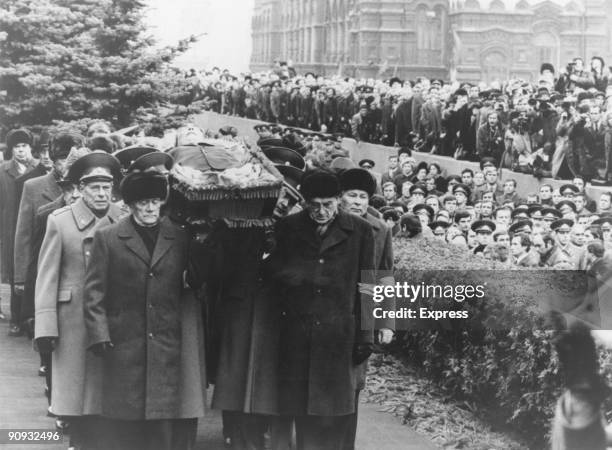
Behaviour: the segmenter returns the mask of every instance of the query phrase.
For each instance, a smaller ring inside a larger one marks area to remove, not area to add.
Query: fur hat
[[[354,168],[344,171],[340,176],[340,183],[343,191],[354,190],[358,190],[365,191],[370,198],[375,193],[376,187],[376,182],[372,175],[367,170],[359,168]]]
[[[4,153],[4,159],[9,161],[12,157],[13,152],[12,151],[17,144],[24,143],[29,144],[31,147],[33,143],[33,136],[26,128],[22,128],[12,130],[7,134],[6,139],[6,149]]]
[[[550,63],[543,63],[540,68],[540,74],[544,73],[543,72],[548,70],[549,71],[554,75],[555,71],[554,66]]]
[[[70,153],[72,148],[75,147],[79,148],[83,146],[85,139],[82,135],[72,132],[63,132],[54,136],[51,141],[49,155],[52,160],[66,159]]]
[[[165,200],[168,194],[168,182],[166,177],[156,172],[132,172],[125,177],[121,183],[120,188],[123,199],[126,204],[130,204],[145,199],[158,198]]]
[[[300,191],[306,201],[315,198],[327,198],[339,196],[341,191],[339,179],[334,173],[326,170],[314,170],[305,174],[301,182]]]

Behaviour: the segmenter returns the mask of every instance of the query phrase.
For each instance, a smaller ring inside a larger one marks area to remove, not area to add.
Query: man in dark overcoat
[[[341,449],[355,408],[355,394],[359,373],[359,366],[371,355],[374,337],[370,302],[360,295],[358,284],[362,282],[374,282],[371,273],[374,267],[374,238],[371,226],[364,219],[339,210],[340,185],[337,176],[331,172],[317,170],[306,174],[302,180],[300,190],[306,201],[306,210],[279,220],[276,229],[276,248],[272,254],[267,268],[278,289],[281,311],[279,361],[279,414],[295,419],[297,449]]]
[[[393,261],[392,232],[382,219],[373,216],[369,211],[369,200],[376,190],[376,181],[369,171],[362,169],[354,168],[343,172],[340,176],[342,192],[340,209],[363,218],[372,226],[375,242],[375,264],[377,285],[394,285],[393,268]],[[359,392],[365,388],[365,379],[368,365],[364,362],[361,366],[361,374],[357,381],[356,400],[356,410],[353,416],[351,426],[347,431],[344,446],[345,450],[355,449],[355,441],[357,425],[357,411]],[[377,342],[381,344],[388,344],[392,341],[395,325],[394,319],[376,319],[375,328],[377,332]],[[391,298],[380,304],[384,311],[395,311],[395,299]]]
[[[181,450],[194,448],[197,426],[197,417],[182,417],[181,390],[190,388],[181,384],[181,352],[183,343],[182,292],[186,288],[189,238],[184,229],[161,216],[161,207],[168,195],[168,182],[165,176],[156,172],[135,172],[127,175],[121,185],[121,195],[132,213],[115,224],[97,231],[94,237],[90,264],[87,271],[84,292],[84,314],[87,333],[87,347],[102,360],[102,391],[101,414],[108,419],[109,430],[107,448],[114,450]]]
[[[9,285],[11,290],[11,324],[9,330],[9,336],[21,336],[21,328],[19,324],[18,297],[14,291],[13,269],[14,251],[14,242],[19,201],[19,195],[16,182],[17,178],[32,170],[36,165],[31,155],[33,140],[32,134],[27,129],[15,129],[8,133],[6,139],[6,150],[4,154],[5,162],[0,165],[0,204],[2,208],[2,214],[0,214],[0,258],[1,282]]]

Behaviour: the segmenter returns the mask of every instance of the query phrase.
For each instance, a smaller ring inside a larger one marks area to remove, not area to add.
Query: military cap
[[[127,170],[132,164],[135,161],[142,156],[150,153],[159,151],[156,148],[137,145],[133,146],[127,147],[113,153],[113,156],[117,158],[121,165],[122,169]]]
[[[66,159],[71,151],[73,147],[82,147],[85,141],[85,137],[77,133],[71,132],[63,132],[56,135],[51,139],[49,151],[49,155],[52,160]]]
[[[304,171],[292,166],[288,165],[274,165],[283,176],[284,185],[293,197],[300,201],[304,200],[299,191],[299,188],[301,180],[304,175]]]
[[[365,191],[368,195],[370,197],[376,192],[376,181],[372,175],[367,170],[360,168],[353,168],[344,171],[340,174],[339,174],[342,191],[357,190]]]
[[[541,210],[542,216],[552,215],[553,216],[560,219],[563,216],[561,212],[555,208],[547,207],[548,208],[544,208]]]
[[[302,178],[300,188],[300,192],[305,199],[308,200],[315,198],[325,198],[336,197],[340,195],[341,189],[339,179],[336,174],[330,171],[317,169],[306,173]]]
[[[471,218],[471,216],[469,212],[465,210],[459,210],[455,212],[454,216],[454,220],[457,224],[461,219],[467,218]]]
[[[450,223],[443,221],[437,220],[430,223],[429,224],[430,229],[434,230],[441,227],[441,228],[446,229],[450,226]]]
[[[419,212],[424,211],[426,212],[429,217],[430,220],[432,220],[435,213],[432,207],[426,204],[422,203],[418,204],[413,207],[413,212],[415,215],[419,215]]]
[[[521,215],[525,218],[527,218],[529,215],[528,210],[530,209],[522,207],[524,208],[516,208],[512,210],[511,214],[511,218],[514,219]]]
[[[427,190],[425,186],[421,183],[417,183],[410,186],[409,191],[411,196],[412,195],[416,192],[420,192],[424,195],[428,194],[427,193]]]
[[[592,223],[592,225],[602,225],[606,223],[612,225],[612,215],[605,215],[607,216],[603,216],[598,219],[594,220]]]
[[[121,177],[121,166],[119,160],[115,157],[103,151],[93,151],[76,160],[69,169],[67,178],[75,184],[81,182],[104,181],[118,181]]]
[[[556,204],[556,209],[562,212],[562,208],[565,207],[570,207],[574,213],[578,210],[577,209],[575,203],[569,200],[563,200]]]
[[[355,164],[350,158],[346,157],[338,157],[333,159],[330,165],[330,169],[338,173],[347,170],[351,169],[356,168]]]
[[[168,197],[168,181],[165,176],[157,172],[131,172],[122,181],[120,187],[120,191],[123,199],[126,204],[130,204],[141,200],[158,198],[164,200]]]
[[[571,219],[561,218],[562,219],[558,219],[551,223],[551,226],[550,226],[553,231],[571,231],[571,229],[574,224],[574,223]]]
[[[28,130],[23,128],[11,130],[6,137],[6,149],[4,153],[4,159],[7,160],[11,159],[13,154],[13,147],[20,143],[24,143],[29,144],[31,147],[33,143],[33,136]]]
[[[373,160],[369,159],[361,159],[358,164],[360,168],[365,168],[364,166],[370,165],[369,166],[369,168],[374,168],[375,166],[375,164]]]
[[[387,221],[386,220],[390,219],[396,222],[400,219],[400,213],[396,210],[392,208],[390,208],[382,213],[383,220]]]
[[[578,194],[580,191],[578,187],[573,184],[563,184],[559,189],[560,194],[565,196],[567,191],[571,191],[574,194]]]
[[[469,198],[471,194],[471,189],[466,185],[462,183],[460,183],[453,186],[453,191],[452,189],[453,194],[454,194],[458,192],[462,192],[463,193]]]
[[[446,178],[447,183],[448,182],[453,181],[457,181],[460,185],[462,181],[462,180],[460,176],[458,175],[451,175]]]
[[[263,149],[266,147],[282,147],[283,145],[283,140],[279,138],[275,137],[266,137],[264,138],[260,138],[257,143],[258,146]]]
[[[483,231],[489,231],[491,232],[495,231],[496,227],[495,223],[491,221],[486,219],[482,219],[474,222],[471,227],[472,230],[476,232]]]
[[[529,233],[532,231],[533,223],[531,220],[519,220],[511,225],[508,230],[509,232],[514,234],[523,233]]]
[[[142,171],[143,172],[156,170],[160,172],[170,171],[174,164],[174,159],[167,153],[159,151],[155,151],[143,155],[136,159],[128,168],[128,172]],[[161,166],[164,169],[160,170]]]
[[[532,204],[534,205],[529,206],[527,211],[529,216],[532,217],[535,215],[539,216],[537,217],[542,217],[542,210],[545,208],[541,205],[537,204]]]
[[[281,165],[290,165],[295,167],[299,169],[304,169],[305,165],[305,160],[300,154],[295,151],[288,148],[282,147],[267,147],[262,149],[262,150],[266,157],[276,164]]]

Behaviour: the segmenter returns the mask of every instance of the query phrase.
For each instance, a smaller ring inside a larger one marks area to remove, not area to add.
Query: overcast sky
[[[151,32],[161,44],[171,44],[184,37],[206,33],[192,49],[175,62],[182,68],[210,68],[216,65],[234,71],[247,71],[251,49],[251,18],[254,0],[145,0],[149,6],[148,16]]]

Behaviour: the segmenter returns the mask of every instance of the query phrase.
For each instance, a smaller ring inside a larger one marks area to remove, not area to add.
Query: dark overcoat
[[[355,393],[359,371],[353,359],[355,344],[373,343],[373,323],[370,300],[361,297],[358,291],[358,282],[374,282],[367,275],[374,267],[374,238],[371,226],[364,219],[341,211],[329,226],[323,238],[316,232],[316,224],[309,216],[306,210],[279,220],[276,229],[277,245],[267,267],[269,274],[277,284],[281,297],[280,343],[279,354],[279,410],[281,414],[333,416],[347,415],[355,411]]]
[[[212,404],[213,408],[231,411],[262,414],[277,414],[278,340],[280,312],[271,288],[261,275],[266,238],[264,229],[230,229],[221,225],[209,237],[204,256],[212,260],[207,278],[215,279],[208,300],[218,334],[218,358],[216,366],[215,386]]]
[[[17,187],[16,180],[21,175],[17,168],[17,164],[13,159],[0,164],[0,207],[3,211],[0,215],[0,259],[1,283],[13,283],[14,242],[17,217],[17,213],[19,202],[19,193]],[[32,170],[34,165],[28,167],[27,171]]]
[[[111,342],[115,346],[103,356],[102,414],[113,419],[136,420],[169,419],[181,418],[181,370],[183,331],[182,304],[188,253],[188,238],[185,231],[165,218],[161,221],[157,240],[152,256],[147,250],[130,217],[126,217],[114,225],[100,230],[94,236],[91,263],[87,269],[84,296],[84,312],[89,347],[99,342]],[[197,362],[198,355],[193,353],[192,359]]]

